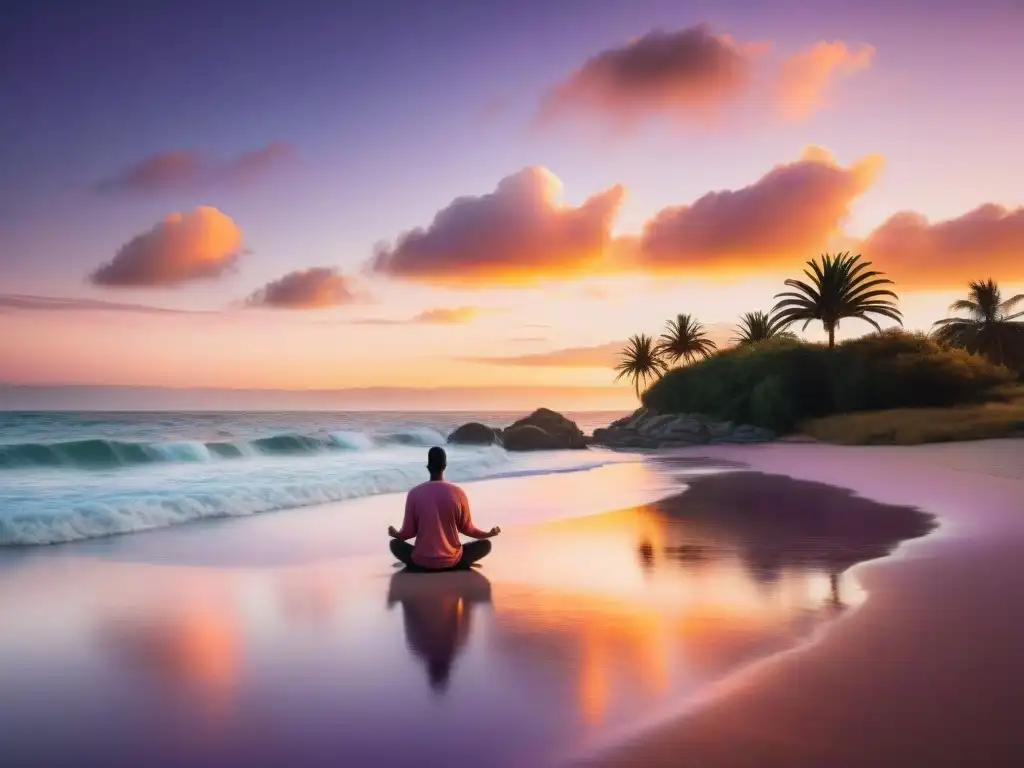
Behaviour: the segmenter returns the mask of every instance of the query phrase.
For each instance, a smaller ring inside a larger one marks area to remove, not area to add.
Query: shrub
[[[906,407],[942,407],[991,399],[995,388],[1015,378],[1011,372],[960,350],[943,349],[921,334],[886,332],[846,342],[834,349],[790,340],[776,340],[727,350],[691,365],[671,370],[643,394],[643,405],[662,412],[701,412],[720,419],[750,423],[784,432],[805,419],[846,412]]]
[[[777,431],[787,431],[795,425],[795,415],[792,401],[784,378],[778,375],[773,375],[757,384],[752,392],[750,402],[750,421]]]

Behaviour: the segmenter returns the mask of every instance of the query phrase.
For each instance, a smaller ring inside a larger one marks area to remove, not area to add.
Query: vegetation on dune
[[[781,432],[788,432],[802,420],[839,413],[909,407],[944,407],[987,400],[994,388],[1012,381],[1012,372],[962,350],[943,348],[923,335],[889,331],[842,343],[835,348],[785,339],[733,348],[689,366],[673,369],[656,381],[642,396],[643,404],[660,412],[702,413],[720,419],[766,427]]]
[[[862,261],[860,255],[843,253],[835,255],[823,254],[820,265],[817,260],[808,261],[804,271],[807,281],[792,279],[785,281],[785,285],[793,290],[775,295],[778,300],[773,310],[786,326],[803,320],[803,330],[813,321],[820,321],[828,335],[830,349],[835,347],[835,333],[842,319],[849,318],[861,319],[881,332],[881,328],[871,315],[888,318],[902,324],[902,316],[896,306],[897,296],[891,289],[884,287],[893,283],[880,272],[870,270],[871,262]]]
[[[681,360],[687,363],[692,363],[701,358],[706,358],[713,354],[718,349],[716,343],[707,337],[704,327],[689,314],[679,314],[675,319],[668,322],[665,331],[660,338],[657,347],[658,354],[665,362],[677,362]]]
[[[735,336],[731,339],[736,345],[741,346],[779,339],[796,339],[796,335],[787,330],[788,324],[773,312],[753,311],[744,314],[735,330]]]
[[[626,378],[632,381],[638,398],[640,394],[640,385],[655,379],[666,371],[668,367],[662,358],[658,348],[652,337],[642,334],[630,336],[628,344],[621,354],[621,361],[615,368],[618,372],[616,379]]]
[[[1004,299],[994,280],[971,282],[968,298],[955,302],[949,310],[967,314],[936,321],[931,335],[880,328],[880,318],[903,324],[892,282],[859,255],[843,253],[808,261],[804,280],[789,279],[771,312],[745,312],[736,328],[732,347],[720,350],[693,316],[679,313],[657,342],[643,333],[632,337],[617,368],[619,378],[629,376],[644,406],[660,413],[698,413],[715,419],[764,427],[783,433],[798,428],[821,439],[843,442],[925,442],[935,440],[1024,435],[1024,386],[1013,383],[1024,374],[1024,311],[1013,311],[1024,304],[1024,294]],[[837,344],[834,336],[842,319],[860,318],[875,329],[875,333]],[[805,328],[813,321],[820,321],[828,337],[827,345],[806,343],[789,330],[797,322]],[[641,384],[654,383],[640,396]]]
[[[1024,294],[1019,294],[1004,300],[997,283],[990,279],[984,282],[978,281],[970,282],[968,298],[955,301],[948,309],[952,312],[966,312],[968,317],[951,317],[936,321],[933,326],[932,336],[942,344],[980,354],[994,362],[1024,372],[1024,319],[1024,311],[1013,312],[1024,300]]]
[[[999,398],[991,402],[938,409],[934,408],[909,408],[840,414],[806,421],[798,426],[798,431],[825,442],[841,444],[878,444],[909,445],[956,440],[968,440],[1024,437],[1024,388],[1018,387],[1008,391],[995,390],[993,396]]]

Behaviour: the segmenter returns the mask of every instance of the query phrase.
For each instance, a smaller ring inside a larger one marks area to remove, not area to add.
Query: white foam
[[[343,450],[299,457],[269,457],[210,461],[203,455],[203,443],[181,442],[162,446],[177,457],[176,461],[101,472],[75,473],[57,469],[8,474],[0,488],[0,545],[49,544],[154,529],[202,519],[242,516],[407,490],[425,479],[422,447],[396,446],[366,450]],[[510,455],[499,447],[449,447],[449,477],[456,482],[495,477],[513,477],[585,470],[626,458],[605,452],[562,452]]]

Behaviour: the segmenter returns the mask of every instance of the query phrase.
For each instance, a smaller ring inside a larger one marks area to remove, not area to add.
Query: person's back
[[[425,568],[436,569],[450,568],[459,561],[462,552],[459,531],[468,527],[468,500],[461,488],[446,481],[427,481],[412,489],[407,496],[407,519],[411,510],[415,520],[415,543],[412,557],[415,563]]]
[[[442,448],[434,447],[428,453],[428,469],[431,479],[411,490],[407,496],[403,523],[400,530],[389,527],[389,533],[392,537],[391,551],[401,562],[432,570],[440,570],[469,565],[489,553],[491,547],[489,541],[479,541],[463,546],[459,538],[460,533],[476,539],[488,539],[501,532],[496,526],[489,531],[479,530],[473,523],[467,496],[459,487],[444,480],[443,473],[446,466],[446,454]],[[415,546],[410,546],[406,540],[416,537]]]

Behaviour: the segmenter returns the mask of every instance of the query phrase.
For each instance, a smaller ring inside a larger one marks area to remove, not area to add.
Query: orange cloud
[[[874,230],[859,244],[864,254],[902,286],[937,288],[942,287],[963,287],[971,280],[992,278],[1006,282],[1024,280],[1024,207],[1011,209],[990,202],[958,217],[932,223],[922,214],[906,211],[895,214]]]
[[[352,320],[352,323],[360,325],[377,325],[384,326],[422,324],[453,325],[469,323],[479,315],[483,310],[477,307],[466,306],[451,308],[438,308],[425,310],[410,318],[405,319],[383,318],[364,318]]]
[[[266,174],[293,161],[293,151],[289,144],[277,141],[257,149],[245,152],[230,160],[223,161],[208,157],[192,150],[171,150],[149,156],[96,185],[98,191],[109,194],[132,193],[152,194],[179,191],[191,191],[222,183],[233,184],[250,184]]]
[[[575,276],[601,267],[610,238],[610,228],[626,191],[620,184],[592,196],[577,208],[560,204],[561,183],[555,175],[543,167],[528,167],[501,180],[494,192],[477,197],[459,197],[435,215],[431,225],[403,233],[393,246],[380,245],[368,268],[373,271],[411,280],[445,285],[531,283],[544,278]]]
[[[190,212],[170,214],[150,230],[135,237],[119,249],[112,260],[95,270],[89,278],[92,283],[105,286],[172,286],[196,279],[213,278],[232,270],[242,249],[242,232],[230,217],[213,207],[198,207]]]
[[[464,306],[452,308],[438,308],[426,310],[415,316],[412,322],[430,324],[462,324],[470,322],[479,315],[480,309],[476,307]]]
[[[627,340],[609,342],[601,345],[564,348],[546,352],[511,356],[461,358],[466,361],[500,365],[556,367],[595,368],[613,368],[619,361],[620,354],[627,345]]]
[[[658,271],[717,271],[737,267],[770,269],[780,260],[803,258],[826,246],[849,212],[850,204],[867,189],[876,177],[882,163],[881,156],[868,156],[847,167],[840,166],[826,150],[809,146],[798,161],[776,166],[754,183],[741,189],[710,192],[691,204],[666,208],[646,222],[629,258],[642,268]]]
[[[312,309],[329,307],[352,302],[356,297],[347,278],[334,268],[318,267],[294,271],[285,275],[277,280],[270,282],[252,294],[246,301],[246,305],[253,306],[288,309]]]
[[[0,311],[49,312],[110,312],[167,315],[206,315],[215,314],[214,312],[197,310],[186,310],[155,306],[115,302],[85,298],[56,297],[24,294],[0,294]]]
[[[864,44],[852,48],[842,41],[820,41],[791,55],[782,63],[778,77],[780,107],[786,117],[793,119],[799,119],[824,106],[831,84],[837,77],[848,76],[868,67],[876,51],[872,46]]]
[[[548,91],[542,103],[539,119],[545,123],[571,112],[600,113],[628,125],[651,113],[668,113],[680,115],[712,113],[724,104],[734,101],[744,94],[750,84],[753,68],[749,50],[726,35],[715,35],[707,25],[699,25],[673,32],[656,30],[623,45],[600,52]]]

